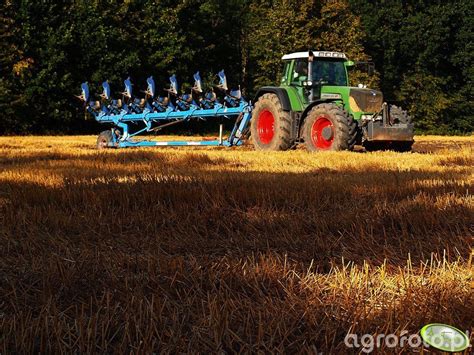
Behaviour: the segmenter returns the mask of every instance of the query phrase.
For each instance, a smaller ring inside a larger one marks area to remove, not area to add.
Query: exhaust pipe
[[[310,49],[308,52],[308,67],[307,82],[312,84],[311,85],[309,97],[309,102],[312,102],[314,97],[314,90],[312,74],[313,70],[312,69],[313,65],[314,55],[312,51]]]

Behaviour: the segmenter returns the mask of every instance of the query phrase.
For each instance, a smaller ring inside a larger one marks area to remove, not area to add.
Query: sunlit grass
[[[309,153],[302,149],[270,153],[252,151],[251,147],[233,148],[157,148],[96,151],[94,136],[72,137],[0,137],[0,247],[3,252],[0,261],[0,352],[191,352],[322,351],[326,353],[346,353],[343,340],[346,333],[416,332],[427,322],[446,322],[463,329],[473,329],[474,299],[470,283],[474,275],[468,264],[474,202],[473,195],[473,137],[416,137],[415,153],[375,152]]]

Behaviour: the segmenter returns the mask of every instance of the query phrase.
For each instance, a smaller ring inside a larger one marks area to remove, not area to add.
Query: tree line
[[[281,56],[286,53],[307,49],[344,51],[350,59],[357,61],[374,61],[376,74],[370,77],[360,73],[353,77],[352,85],[361,81],[383,91],[386,100],[400,104],[409,110],[419,131],[434,133],[469,133],[474,129],[474,8],[469,0],[446,1],[408,0],[199,0],[144,0],[110,1],[88,0],[65,2],[22,0],[7,0],[0,4],[0,92],[0,134],[71,133],[91,131],[93,123],[85,121],[84,112],[73,95],[79,93],[80,83],[87,80],[97,93],[101,82],[108,79],[115,93],[121,91],[123,79],[130,75],[137,88],[144,89],[146,76],[154,75],[156,83],[166,87],[169,74],[176,73],[185,88],[190,86],[193,73],[199,69],[206,83],[215,82],[215,73],[225,68],[229,83],[240,84],[249,98],[261,85],[278,84],[281,73]]]

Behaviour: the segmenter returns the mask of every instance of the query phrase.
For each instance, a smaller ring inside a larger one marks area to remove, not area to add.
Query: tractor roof
[[[332,58],[336,58],[347,59],[346,55],[345,54],[341,52],[323,51],[312,51],[314,56],[317,57]],[[303,58],[308,58],[310,52],[306,51],[304,52],[296,52],[289,54],[287,54],[283,55],[282,60],[287,60]]]

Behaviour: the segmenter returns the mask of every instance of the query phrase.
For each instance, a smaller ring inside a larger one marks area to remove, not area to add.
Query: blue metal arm
[[[161,146],[165,145],[176,146],[184,146],[195,145],[212,146],[221,145],[226,146],[241,145],[248,127],[251,118],[252,106],[240,96],[229,94],[225,75],[222,70],[219,74],[221,88],[226,90],[226,95],[222,103],[206,98],[200,99],[200,104],[193,100],[191,104],[187,102],[186,110],[181,106],[181,110],[174,107],[171,103],[162,107],[163,111],[153,111],[153,107],[147,104],[146,109],[139,111],[135,109],[133,113],[128,110],[111,110],[104,106],[101,111],[88,110],[99,123],[109,123],[119,128],[123,132],[117,136],[116,130],[112,130],[113,134],[113,145],[118,147],[141,146]],[[180,141],[164,142],[143,140],[135,142],[132,138],[144,132],[148,132],[157,130],[164,126],[193,119],[209,119],[218,117],[235,117],[236,122],[227,140],[197,141]],[[156,91],[154,80],[151,76],[146,80],[148,85],[146,93],[153,102]],[[124,81],[125,89],[124,95],[132,100],[132,85],[129,77]],[[177,96],[178,90],[178,84],[175,74],[170,79],[171,86],[168,91]],[[198,72],[194,74],[195,84],[193,88],[202,94],[202,85],[200,76]],[[86,82],[81,85],[82,93],[81,98],[86,101],[89,97],[89,89]],[[104,90],[103,97],[110,100],[110,85],[105,81],[102,86]],[[130,123],[143,125],[142,128],[132,133],[130,131]],[[207,104],[203,106],[204,99]],[[134,105],[133,100],[129,105]]]

